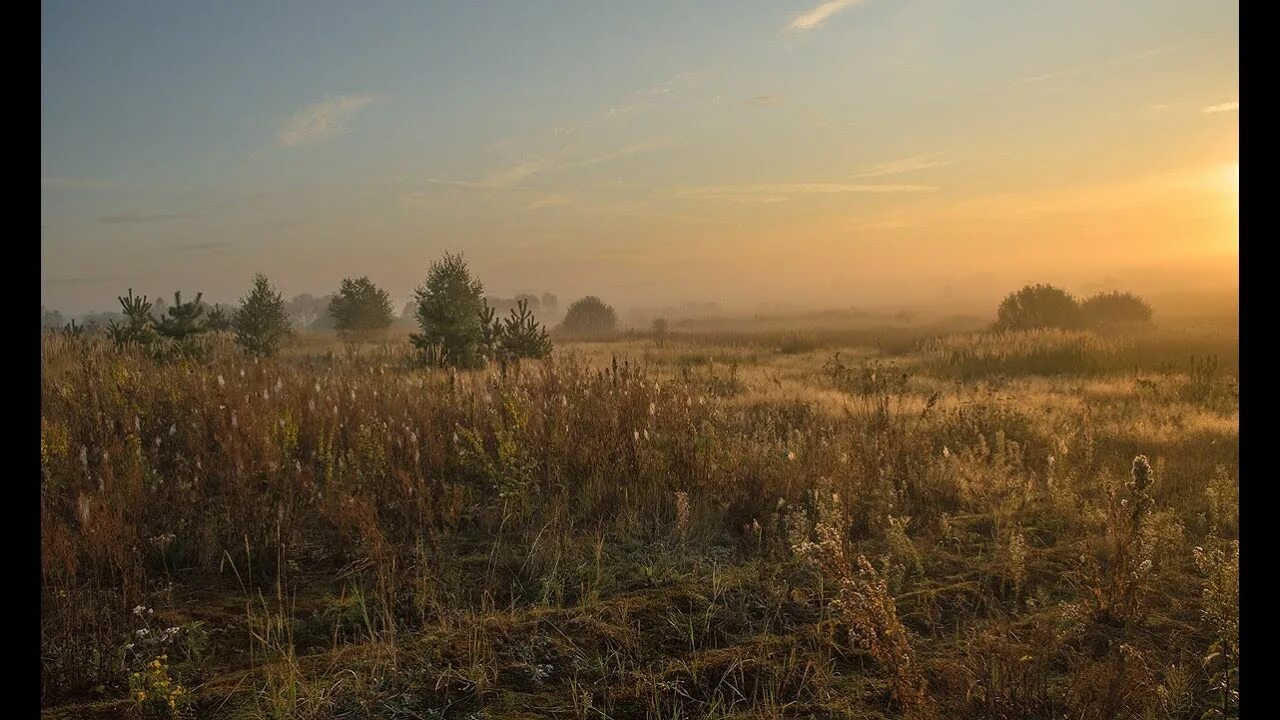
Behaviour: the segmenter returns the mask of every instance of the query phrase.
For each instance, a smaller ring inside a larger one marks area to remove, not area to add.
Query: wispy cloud
[[[326,99],[307,106],[285,119],[278,130],[277,137],[279,144],[284,147],[291,148],[321,142],[345,131],[345,125],[358,111],[373,102],[374,98],[369,95],[346,95]]]
[[[1202,107],[1202,112],[1206,114],[1213,114],[1238,111],[1239,107],[1238,99],[1226,102]]]
[[[80,285],[103,284],[118,283],[133,279],[115,275],[71,275],[48,279],[47,283],[53,285]]]
[[[833,182],[798,182],[749,185],[715,185],[687,188],[677,191],[676,197],[717,199],[739,202],[773,203],[785,201],[796,196],[872,193],[900,193],[934,191],[940,188],[935,186],[912,184],[868,184]]]
[[[874,165],[856,173],[852,177],[856,179],[863,179],[882,176],[899,174],[950,165],[950,161],[943,159],[938,153],[931,153],[917,155]]]
[[[588,167],[623,158],[657,146],[659,143],[646,143],[627,146],[613,152],[574,160],[560,161],[537,159],[529,159],[514,165],[493,170],[476,180],[465,180],[432,178],[427,181],[434,184],[477,189],[519,189],[522,182],[538,174]]]
[[[527,209],[535,210],[568,205],[572,203],[572,199],[565,195],[557,194],[551,194],[535,199],[526,205]]]
[[[221,253],[229,249],[231,244],[226,241],[208,241],[173,247],[172,251],[176,253]]]
[[[1153,48],[1130,54],[1078,65],[1061,70],[1043,73],[1014,80],[1010,83],[1010,87],[1017,87],[1044,82],[1050,80],[1074,76],[1091,71],[1095,71],[1115,66],[1128,64],[1152,57],[1166,52],[1167,48]]]
[[[40,179],[42,188],[80,189],[93,190],[113,189],[116,185],[109,182],[97,180],[81,178],[73,178],[53,176],[45,176]]]
[[[107,216],[99,218],[99,222],[106,224],[138,224],[183,219],[189,216],[179,213],[147,214],[138,214],[127,214]]]
[[[794,17],[789,26],[792,31],[807,31],[820,26],[830,18],[841,11],[853,6],[860,4],[863,0],[830,0],[822,3],[808,11]]]

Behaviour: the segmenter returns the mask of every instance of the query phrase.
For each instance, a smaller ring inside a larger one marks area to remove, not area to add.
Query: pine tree
[[[272,356],[292,333],[282,296],[274,291],[265,275],[260,273],[255,276],[253,287],[234,316],[232,322],[238,343],[251,353],[259,357]]]
[[[232,330],[232,324],[231,318],[224,307],[220,304],[216,304],[208,311],[204,326],[210,331],[218,332]]]
[[[545,328],[538,323],[533,314],[528,308],[528,301],[521,298],[516,309],[512,309],[502,328],[500,343],[503,351],[510,356],[516,358],[545,358],[551,353],[552,344]]]
[[[163,316],[153,320],[156,330],[161,336],[180,341],[203,332],[207,329],[205,319],[201,317],[204,312],[204,306],[201,302],[202,293],[198,293],[194,301],[183,303],[181,299],[180,291],[175,291],[174,298],[174,305],[167,309],[167,317]]]
[[[134,296],[130,287],[127,296],[117,296],[124,316],[124,322],[110,321],[108,331],[114,342],[119,346],[130,344],[148,345],[157,337],[150,312],[153,306],[146,296]]]
[[[463,256],[446,253],[443,258],[432,263],[424,283],[416,289],[417,310],[416,316],[422,332],[410,336],[414,345],[429,356],[431,361],[458,367],[477,367],[483,359],[481,346],[485,335],[483,318],[483,283],[472,277]]]

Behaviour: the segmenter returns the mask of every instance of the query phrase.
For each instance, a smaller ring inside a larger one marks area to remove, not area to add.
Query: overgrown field
[[[254,361],[214,342],[201,360],[154,360],[100,338],[49,333],[43,338],[41,391],[42,703],[54,717],[362,718],[1200,718],[1238,715],[1238,393],[1235,332],[1200,328],[1125,339],[1046,333],[960,336],[849,347],[745,333],[558,344],[552,359],[470,373],[423,369],[403,339],[352,350],[331,339],[303,337],[278,358]]]

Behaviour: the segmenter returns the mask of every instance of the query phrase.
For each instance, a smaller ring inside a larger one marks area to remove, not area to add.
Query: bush
[[[606,335],[616,331],[617,319],[615,310],[596,296],[588,296],[578,300],[571,304],[561,325],[561,329],[572,334],[583,335]]]
[[[1151,308],[1145,301],[1131,293],[1115,291],[1106,293],[1100,293],[1088,299],[1081,304],[1082,319],[1092,328],[1107,330],[1127,330],[1140,329],[1151,326],[1153,313]]]
[[[1074,297],[1060,288],[1045,284],[1027,286],[1007,296],[999,307],[994,330],[1003,331],[1048,328],[1072,329],[1082,327],[1081,307]]]

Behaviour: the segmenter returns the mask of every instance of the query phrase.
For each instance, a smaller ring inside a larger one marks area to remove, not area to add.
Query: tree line
[[[540,308],[554,314],[559,303],[555,295],[518,295],[511,301],[484,296],[484,283],[473,277],[463,255],[448,253],[432,264],[404,314],[412,316],[420,330],[409,337],[427,363],[468,368],[491,362],[546,357],[553,350],[549,330],[534,315]],[[119,346],[143,347],[156,355],[199,355],[203,338],[216,333],[229,333],[246,352],[259,357],[274,355],[293,333],[295,320],[313,327],[321,315],[312,296],[300,296],[287,303],[261,272],[254,277],[251,289],[234,310],[203,302],[202,293],[187,302],[175,291],[173,304],[166,307],[161,300],[133,294],[133,290],[117,298],[122,312],[105,320],[105,332]],[[337,292],[326,298],[323,314],[340,337],[350,342],[373,340],[389,329],[396,318],[390,295],[366,276],[343,279]],[[615,309],[593,295],[571,303],[558,331],[577,337],[610,335],[618,329]],[[78,335],[90,329],[75,322],[64,323],[60,313],[42,308],[42,327],[61,327],[67,334]]]

